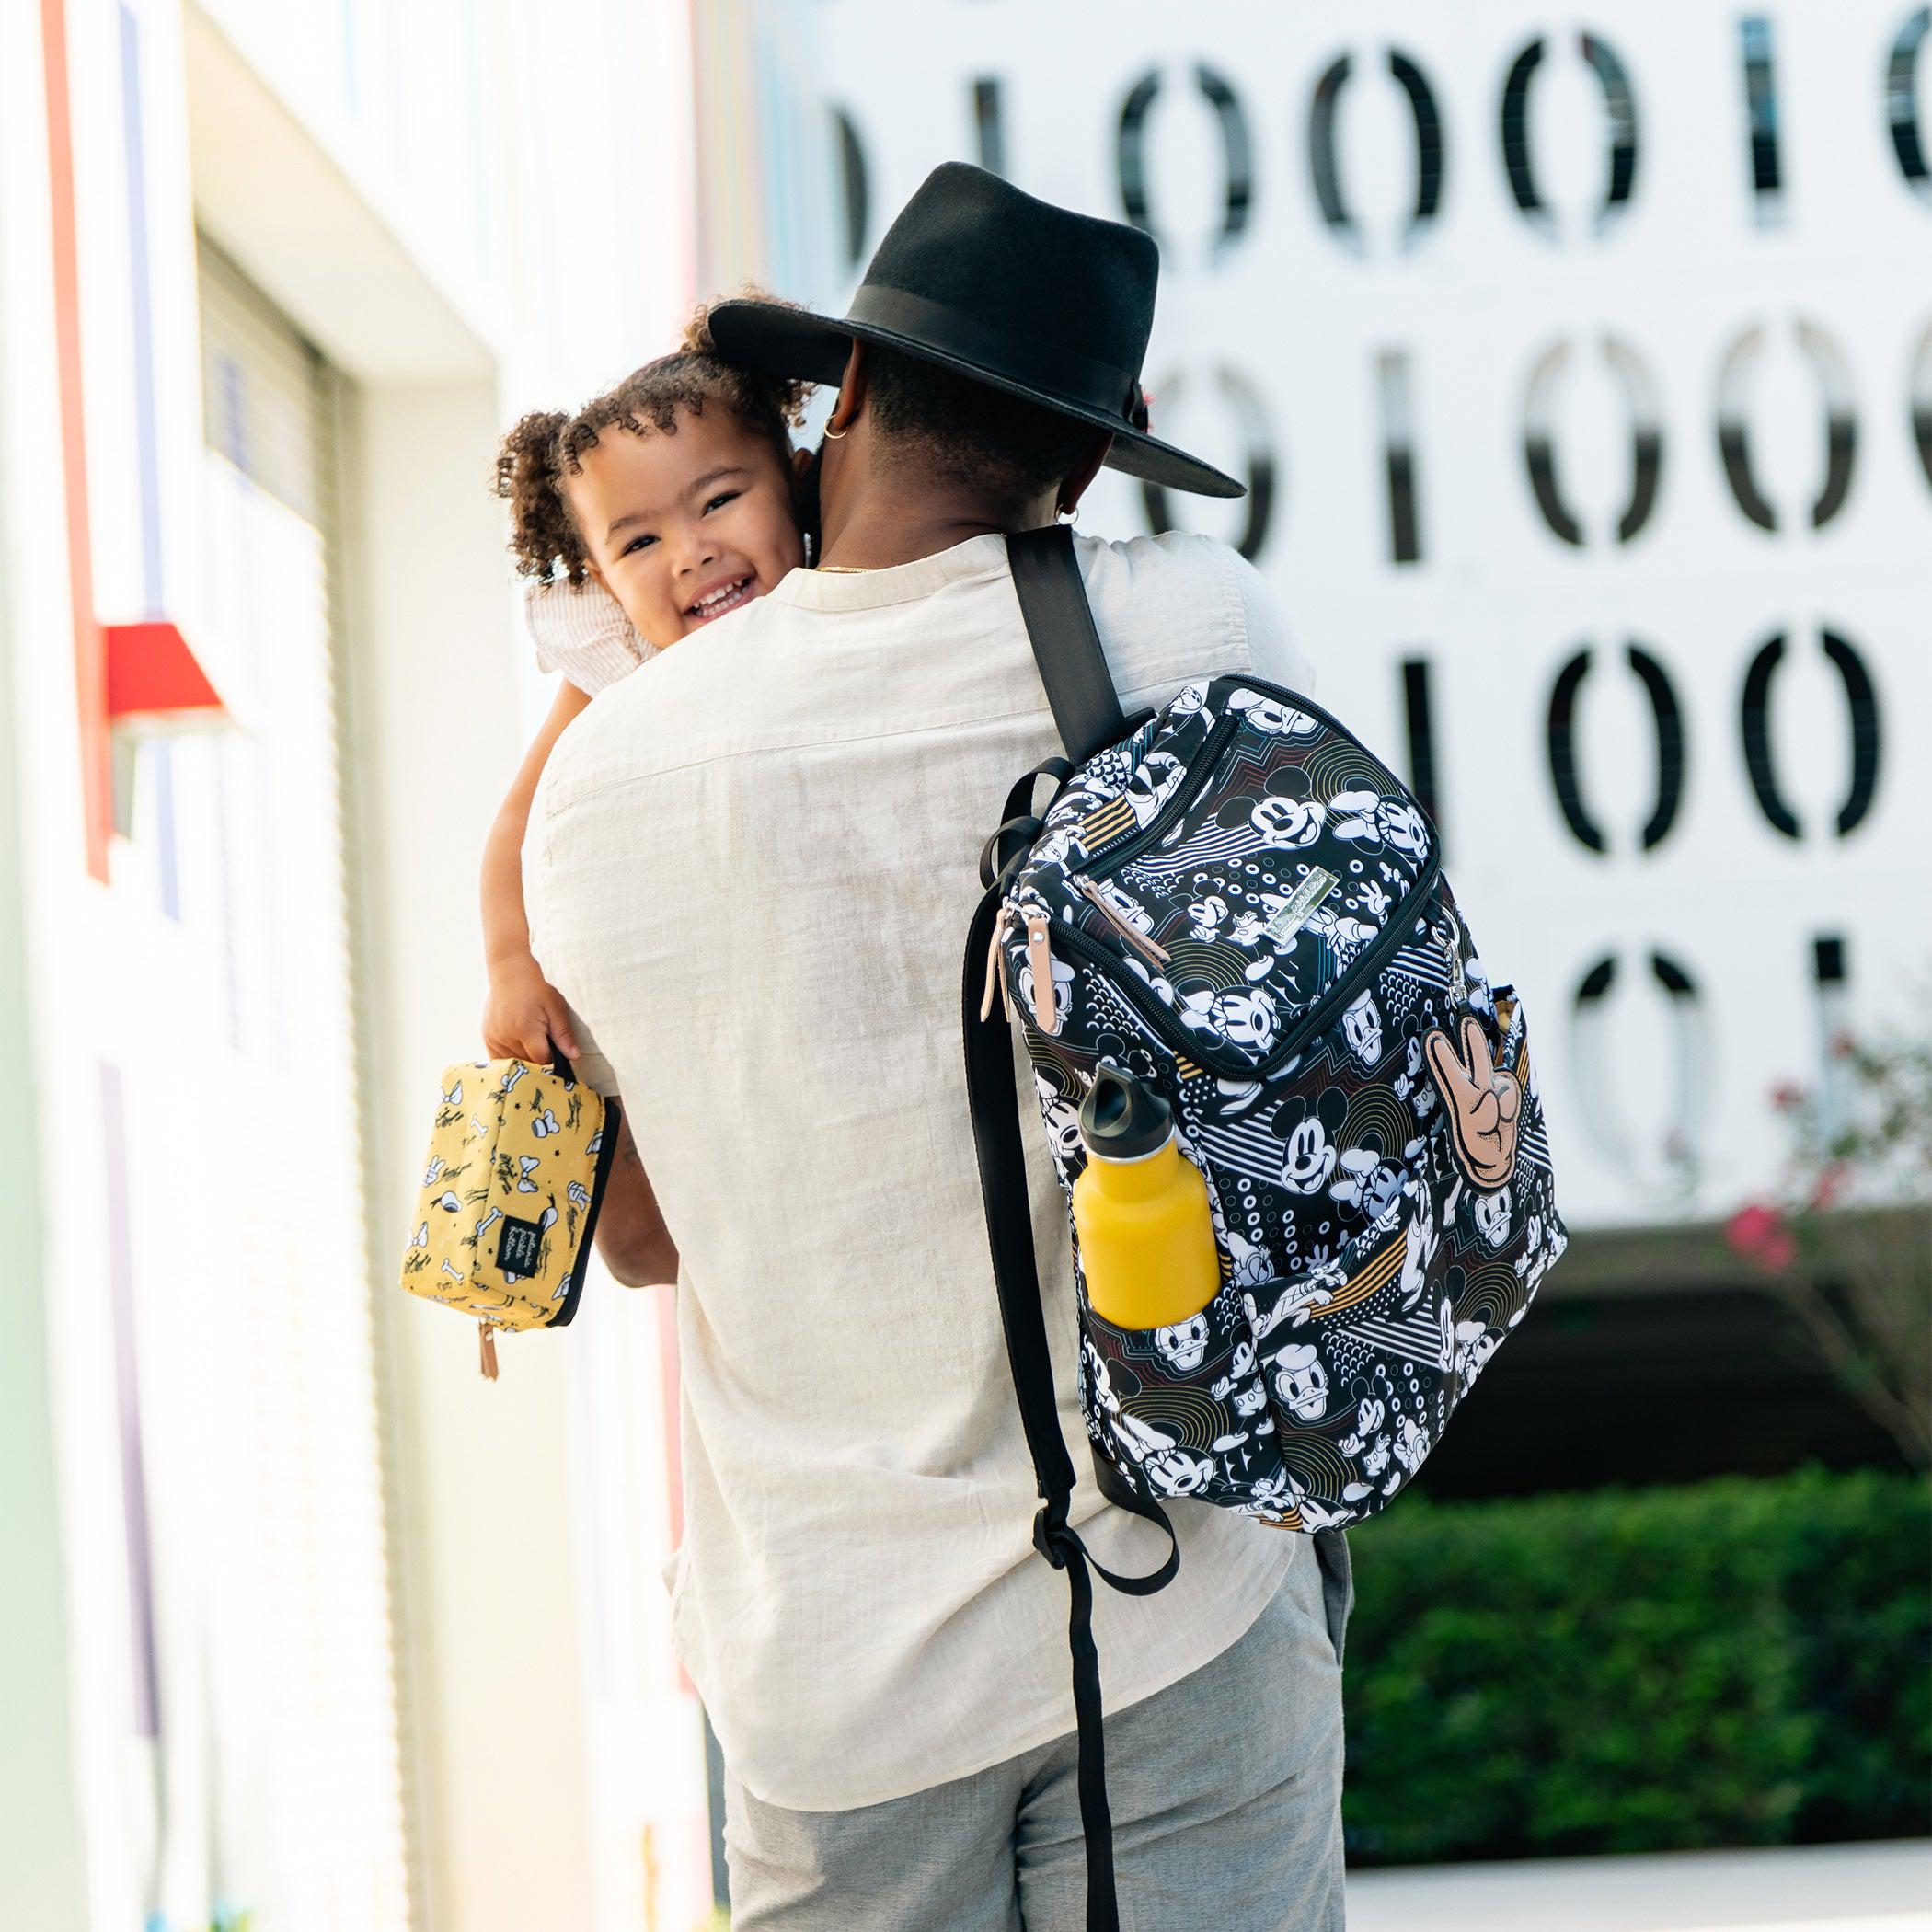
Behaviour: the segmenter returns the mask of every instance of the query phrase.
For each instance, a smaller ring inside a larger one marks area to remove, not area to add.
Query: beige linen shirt
[[[1065,1581],[1031,1547],[1036,1489],[1006,1363],[963,1085],[960,983],[979,852],[1014,777],[1059,749],[998,536],[981,536],[916,562],[861,575],[794,571],[771,592],[605,691],[559,738],[535,801],[523,866],[534,951],[577,1014],[587,1078],[621,1097],[682,1260],[677,1294],[685,1530],[673,1581],[673,1637],[738,1778],[760,1800],[796,1810],[845,1810],[906,1795],[1007,1759],[1073,1729]],[[1305,691],[1311,677],[1252,567],[1212,540],[1179,534],[1112,544],[1079,539],[1091,604],[1125,709],[1163,702],[1191,676],[1243,668]],[[1147,1600],[1098,1590],[1095,1621],[1109,1707],[1142,1700],[1213,1659],[1245,1632],[1293,1563],[1315,1560],[1305,1539],[1183,1502],[1178,1581]],[[1039,1134],[1029,1132],[1029,1183],[1063,1428],[1083,1478],[1071,1515],[1107,1562],[1149,1568],[1166,1546],[1094,1489],[1075,1393],[1075,1306],[1064,1209]]]

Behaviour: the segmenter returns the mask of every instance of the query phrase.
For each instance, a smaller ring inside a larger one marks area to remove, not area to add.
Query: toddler
[[[717,357],[700,310],[678,351],[647,364],[573,415],[529,413],[502,439],[495,489],[512,507],[512,546],[540,667],[564,673],[557,696],[501,806],[486,844],[481,896],[489,993],[481,1025],[488,1055],[548,1062],[557,1051],[576,1057],[566,1005],[530,953],[520,858],[530,808],[544,765],[563,730],[601,691],[697,630],[756,599],[805,559],[797,489],[810,460],[789,439],[801,416],[806,385],[744,374]]]

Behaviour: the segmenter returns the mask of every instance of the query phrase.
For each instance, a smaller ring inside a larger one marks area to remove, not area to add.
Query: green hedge
[[[1415,1494],[1351,1536],[1358,1596],[1348,1641],[1346,1829],[1352,1860],[1377,1863],[1746,1845],[1924,1834],[1932,1794],[1932,1487],[1904,1476],[1809,1470],[1774,1480],[1726,1479],[1685,1487],[1440,1505]]]

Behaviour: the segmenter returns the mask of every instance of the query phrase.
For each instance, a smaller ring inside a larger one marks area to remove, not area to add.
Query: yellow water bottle
[[[1119,1327],[1139,1330],[1187,1321],[1207,1306],[1220,1288],[1220,1271],[1205,1180],[1179,1149],[1168,1104],[1126,1071],[1103,1062],[1081,1109],[1079,1124],[1088,1158],[1073,1190],[1073,1209],[1089,1302],[1097,1314]]]

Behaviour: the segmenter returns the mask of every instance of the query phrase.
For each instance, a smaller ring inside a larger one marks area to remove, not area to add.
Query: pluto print
[[[1021,820],[999,899],[993,966],[1023,1029],[1058,1175],[1069,1195],[1085,1156],[1075,1115],[1097,1064],[1110,1060],[1157,1089],[1172,1107],[1183,1149],[1207,1178],[1223,1275],[1219,1294],[1193,1319],[1145,1332],[1115,1328],[1081,1301],[1084,1418],[1112,1489],[1219,1503],[1285,1528],[1311,1532],[1355,1522],[1382,1509],[1412,1476],[1565,1246],[1522,1006],[1511,987],[1491,985],[1441,871],[1437,835],[1406,788],[1336,719],[1299,695],[1236,673],[1187,687],[1161,714],[1072,769],[1042,820]]]

